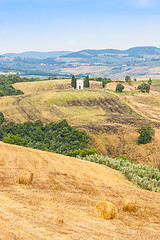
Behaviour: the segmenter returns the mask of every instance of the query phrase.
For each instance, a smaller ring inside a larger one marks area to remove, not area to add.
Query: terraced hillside
[[[28,240],[56,240],[63,239],[84,240],[88,239],[107,240],[112,239],[119,240],[130,239],[145,240],[147,239],[158,240],[160,235],[160,211],[159,206],[160,198],[160,194],[140,189],[127,180],[120,172],[109,168],[105,166],[72,158],[65,156],[52,153],[44,152],[27,148],[0,143],[0,235],[0,239],[7,240],[19,239]],[[115,204],[118,208],[118,216],[116,219],[106,220],[96,217],[94,213],[94,208],[98,201],[109,201]],[[134,212],[126,212],[122,211],[122,203],[124,195],[129,196],[133,196],[137,201],[137,210]],[[33,183],[30,185],[22,185],[18,184],[18,179],[19,175],[22,170],[30,170],[33,174]]]
[[[41,82],[19,83],[14,84],[14,87],[23,91],[25,95],[17,96],[0,97],[0,111],[2,111],[7,121],[23,122],[29,120],[33,121],[39,119],[45,123],[48,122],[66,119],[71,125],[87,131],[91,138],[90,144],[95,146],[98,152],[114,157],[121,155],[125,155],[130,159],[136,162],[142,162],[158,166],[159,162],[160,162],[159,135],[160,122],[156,119],[148,117],[144,114],[140,115],[145,109],[140,109],[137,114],[136,111],[138,108],[136,104],[133,111],[132,108],[132,102],[138,98],[142,99],[144,96],[143,94],[121,98],[100,88],[101,83],[91,82],[91,88],[82,90],[81,91],[70,88],[70,80],[64,80],[55,80]],[[156,131],[156,135],[153,142],[144,146],[136,144],[138,134],[135,129],[145,124],[152,125]],[[129,99],[131,99],[129,105],[128,103]]]

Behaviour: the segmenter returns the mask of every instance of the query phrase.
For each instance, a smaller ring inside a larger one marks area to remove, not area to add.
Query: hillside
[[[26,121],[34,121],[40,119],[45,123],[66,119],[70,125],[86,131],[90,137],[90,146],[94,146],[98,152],[111,157],[116,157],[120,155],[124,155],[134,162],[139,162],[158,167],[160,160],[160,151],[159,147],[160,125],[158,118],[152,118],[147,115],[144,107],[137,106],[136,98],[143,100],[145,98],[150,99],[151,95],[138,94],[140,95],[122,96],[121,100],[119,96],[100,88],[102,83],[91,82],[91,88],[81,91],[70,89],[70,80],[62,80],[55,80],[26,83],[18,83],[14,84],[14,87],[24,92],[24,95],[18,96],[9,96],[0,98],[0,111],[2,111],[7,122],[12,121],[19,123]],[[138,134],[135,129],[145,124],[151,126],[157,131],[153,141],[151,143],[144,145],[137,145]],[[156,114],[159,115],[159,108],[156,108]],[[147,108],[149,102],[149,99],[145,103]]]
[[[6,240],[19,239],[27,240],[58,239],[72,239],[76,240],[97,239],[97,240],[112,239],[118,240],[125,239],[135,240],[135,235],[137,240],[142,239],[147,239],[158,240],[160,233],[160,213],[159,208],[160,194],[147,191],[138,188],[130,182],[119,172],[105,166],[72,158],[65,156],[6,144],[0,142],[0,167],[0,183],[1,187],[0,192],[0,218],[1,222],[0,229],[0,239]],[[94,207],[98,201],[112,201],[118,208],[118,218],[111,220],[105,220],[98,218],[94,215]],[[132,213],[122,212],[122,201],[124,195],[133,196],[137,199],[137,203],[138,207],[136,212]],[[34,175],[33,184],[28,186],[17,184],[19,175],[22,169],[31,171]]]
[[[76,52],[58,51],[46,52],[35,52],[33,51],[21,53],[7,53],[0,57],[0,72],[4,74],[11,72],[17,72],[21,75],[26,75],[33,76],[31,75],[42,76],[72,76],[73,74],[80,77],[88,74],[92,77],[108,77],[114,79],[124,79],[126,75],[130,75],[133,78],[159,78],[160,72],[160,49],[156,47],[152,46],[147,46],[143,47],[135,47],[128,49],[124,50],[112,49],[89,49],[83,50]]]

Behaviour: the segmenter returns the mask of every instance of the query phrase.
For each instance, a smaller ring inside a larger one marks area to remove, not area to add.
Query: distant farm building
[[[134,86],[133,86],[126,84],[118,82],[111,82],[106,84],[106,88],[107,90],[111,90],[116,91],[117,84],[122,84],[124,87],[124,91],[131,91],[136,90],[138,89]]]
[[[84,79],[82,77],[81,79],[77,79],[76,84],[76,89],[83,89],[84,87]]]

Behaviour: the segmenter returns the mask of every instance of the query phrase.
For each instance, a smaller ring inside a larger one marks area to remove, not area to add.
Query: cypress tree
[[[74,75],[73,74],[71,81],[71,86],[75,88],[76,88],[76,79]]]
[[[84,87],[89,87],[89,75],[87,75],[84,80]]]

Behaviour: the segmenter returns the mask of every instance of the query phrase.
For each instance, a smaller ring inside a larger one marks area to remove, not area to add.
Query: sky
[[[78,51],[84,49],[106,49],[110,48],[119,49],[125,49],[137,46],[153,46],[160,47],[160,33],[159,29],[160,17],[160,0],[0,0],[0,54],[12,52],[39,51],[60,51],[64,50],[73,51]]]

